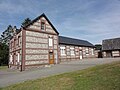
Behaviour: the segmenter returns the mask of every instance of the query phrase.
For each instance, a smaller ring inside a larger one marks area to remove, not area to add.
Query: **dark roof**
[[[114,38],[112,39],[107,39],[102,41],[102,50],[116,50],[120,49],[120,38]]]
[[[94,45],[89,42],[85,40],[76,39],[67,37],[59,36],[59,44],[73,45],[80,46],[94,47],[96,47]]]
[[[44,17],[52,27],[55,31],[58,35],[59,34],[55,27],[54,27],[50,21],[44,13],[42,14],[33,20],[27,25],[22,28],[26,28],[31,25],[42,17]]]

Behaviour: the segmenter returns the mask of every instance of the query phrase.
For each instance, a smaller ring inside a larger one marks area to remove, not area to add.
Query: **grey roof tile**
[[[120,38],[114,38],[112,39],[107,39],[102,41],[102,50],[116,50],[120,49]]]
[[[65,44],[70,45],[83,46],[92,47],[96,47],[94,45],[89,42],[85,40],[76,39],[67,37],[59,36],[59,44]]]

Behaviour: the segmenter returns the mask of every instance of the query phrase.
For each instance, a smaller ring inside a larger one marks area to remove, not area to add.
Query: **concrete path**
[[[62,73],[74,71],[83,69],[94,66],[101,64],[104,64],[109,63],[115,61],[120,61],[120,58],[105,58],[103,59],[85,59],[77,61],[65,62],[62,63],[57,65],[54,65],[50,67],[35,69],[21,72],[17,71],[10,71],[12,70],[6,71],[4,70],[0,71],[0,87],[4,87],[7,86],[21,82],[23,82],[27,80],[33,80],[39,78],[47,77],[53,75],[61,74]]]

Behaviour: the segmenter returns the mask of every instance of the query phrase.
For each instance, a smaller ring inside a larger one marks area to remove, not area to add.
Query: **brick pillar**
[[[22,58],[21,71],[24,71],[25,69],[25,55],[26,43],[26,32],[23,28],[22,31]]]

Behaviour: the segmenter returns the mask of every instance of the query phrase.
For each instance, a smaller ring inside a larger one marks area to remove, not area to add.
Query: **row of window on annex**
[[[60,46],[60,52],[61,56],[66,56],[66,54],[69,55],[75,55],[76,52],[74,47],[70,47],[70,53],[66,53],[66,47],[64,46]],[[94,55],[94,50],[95,49],[86,47],[85,50],[86,55],[89,55],[91,53],[91,55]],[[82,51],[82,47],[80,47],[81,49]],[[78,52],[78,51],[77,50],[77,52]],[[91,51],[92,52],[90,52],[90,51]]]

